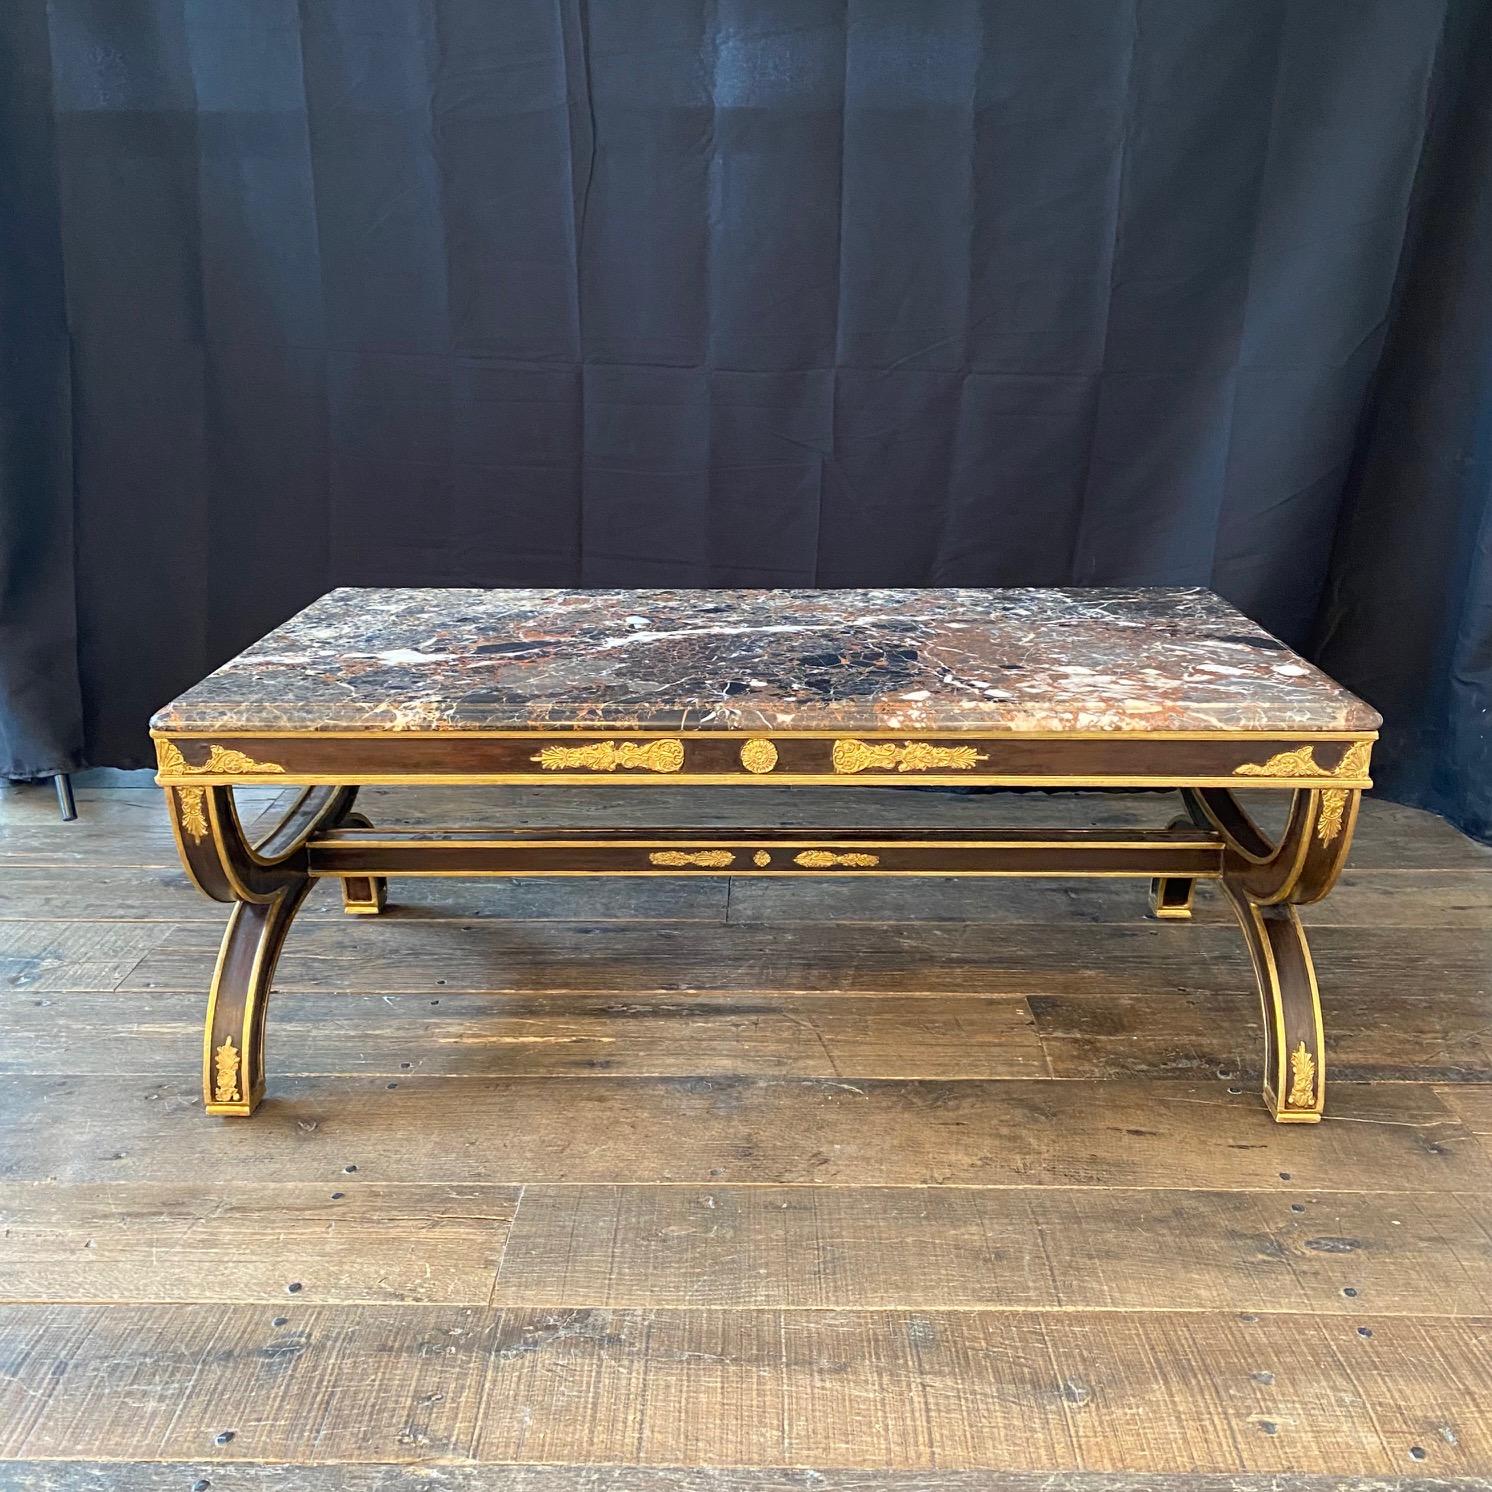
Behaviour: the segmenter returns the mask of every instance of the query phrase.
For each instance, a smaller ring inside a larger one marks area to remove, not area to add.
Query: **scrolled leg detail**
[[[1277,1122],[1318,1122],[1324,1110],[1325,1084],[1324,1034],[1319,991],[1305,931],[1295,908],[1322,900],[1336,882],[1346,860],[1360,804],[1360,791],[1327,787],[1295,793],[1285,827],[1276,842],[1262,832],[1227,789],[1192,789],[1183,794],[1194,823],[1217,830],[1225,840],[1223,888],[1242,930],[1259,990],[1265,1035],[1263,1091],[1266,1104]]]
[[[263,1097],[265,1082],[264,1053],[268,1001],[276,963],[293,920],[313,882],[307,877],[289,885],[268,902],[241,902],[234,907],[222,942],[210,992],[204,1042],[203,1075],[204,1106],[210,1115],[249,1116]]]
[[[1325,1081],[1324,1033],[1317,983],[1305,933],[1293,905],[1259,905],[1236,884],[1225,880],[1222,885],[1244,934],[1260,996],[1265,1038],[1263,1089],[1264,1102],[1277,1122],[1312,1123],[1320,1121],[1324,1107]]]
[[[268,1000],[276,964],[292,922],[311,886],[306,845],[313,836],[345,822],[357,790],[346,786],[304,789],[274,827],[255,843],[248,840],[230,786],[169,785],[165,789],[182,860],[193,881],[208,897],[233,904],[212,980],[204,1035],[202,1087],[205,1106],[209,1114],[246,1116],[252,1113],[265,1092],[264,1039]]]

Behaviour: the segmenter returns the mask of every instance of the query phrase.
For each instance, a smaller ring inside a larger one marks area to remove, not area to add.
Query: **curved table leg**
[[[1262,906],[1251,900],[1236,884],[1225,880],[1222,886],[1244,934],[1259,991],[1265,1036],[1263,1094],[1267,1108],[1278,1122],[1318,1122],[1323,1112],[1325,1075],[1324,1036],[1318,987],[1305,933],[1294,907],[1287,904]]]
[[[249,1116],[265,1092],[264,1039],[269,995],[276,963],[292,922],[312,883],[308,876],[287,887],[268,902],[238,902],[230,915],[211,985],[204,1036],[203,1095],[207,1113],[217,1115]]]
[[[1263,834],[1227,789],[1186,790],[1184,797],[1194,822],[1220,832],[1225,844],[1222,886],[1242,930],[1259,990],[1265,1034],[1263,1094],[1272,1116],[1279,1122],[1308,1123],[1320,1121],[1324,1107],[1325,1063],[1323,1023],[1317,982],[1305,933],[1295,908],[1321,900],[1336,882],[1345,861],[1358,813],[1360,792],[1326,787],[1296,792],[1285,828],[1276,842]]]
[[[352,915],[377,915],[385,909],[387,897],[387,880],[381,876],[348,876],[341,879],[341,888],[344,913]],[[341,827],[373,828],[371,821],[360,812],[352,812],[345,815]]]
[[[313,788],[303,791],[278,824],[256,843],[250,842],[238,815],[231,788],[219,786],[170,786],[166,795],[180,852],[189,875],[206,895],[233,905],[216,964],[209,996],[203,1048],[203,1098],[209,1114],[246,1116],[252,1113],[265,1092],[264,1041],[268,1000],[276,963],[291,925],[313,882],[307,871],[307,842],[316,834],[344,823],[355,798],[356,788]]]

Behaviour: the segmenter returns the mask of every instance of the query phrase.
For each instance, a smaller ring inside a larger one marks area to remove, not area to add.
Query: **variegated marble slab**
[[[157,713],[151,725],[165,732],[478,731],[575,728],[760,731],[1070,732],[1371,731],[1381,722],[1374,711],[1216,596],[1199,588],[765,591],[620,590],[341,589],[326,595]]]

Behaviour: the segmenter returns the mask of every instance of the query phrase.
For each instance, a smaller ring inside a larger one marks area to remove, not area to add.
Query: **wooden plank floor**
[[[330,887],[319,888],[290,937],[270,1020],[271,1097],[250,1123],[205,1120],[195,1092],[203,998],[224,913],[186,886],[153,789],[83,789],[79,823],[60,825],[49,789],[0,792],[0,1489],[22,1492],[395,1492],[644,1492],[950,1492],[1492,1487],[1492,854],[1426,814],[1370,802],[1346,881],[1309,919],[1327,1011],[1331,1114],[1318,1129],[1274,1126],[1256,1099],[1260,1028],[1243,948],[1217,898],[1204,892],[1192,925],[1147,921],[1141,882],[397,881],[384,919],[344,919]],[[1056,797],[877,791],[856,792],[852,810],[876,823],[1159,825],[1175,810],[1164,796]],[[374,822],[622,823],[641,793],[369,792]],[[648,792],[659,821],[835,823],[852,809],[842,794]]]

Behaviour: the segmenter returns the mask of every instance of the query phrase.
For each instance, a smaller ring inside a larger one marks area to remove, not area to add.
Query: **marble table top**
[[[162,732],[483,731],[542,729],[919,732],[1106,732],[1373,731],[1379,715],[1217,597],[1199,588],[1197,589],[618,590],[339,589],[323,597],[157,713],[151,726]]]

